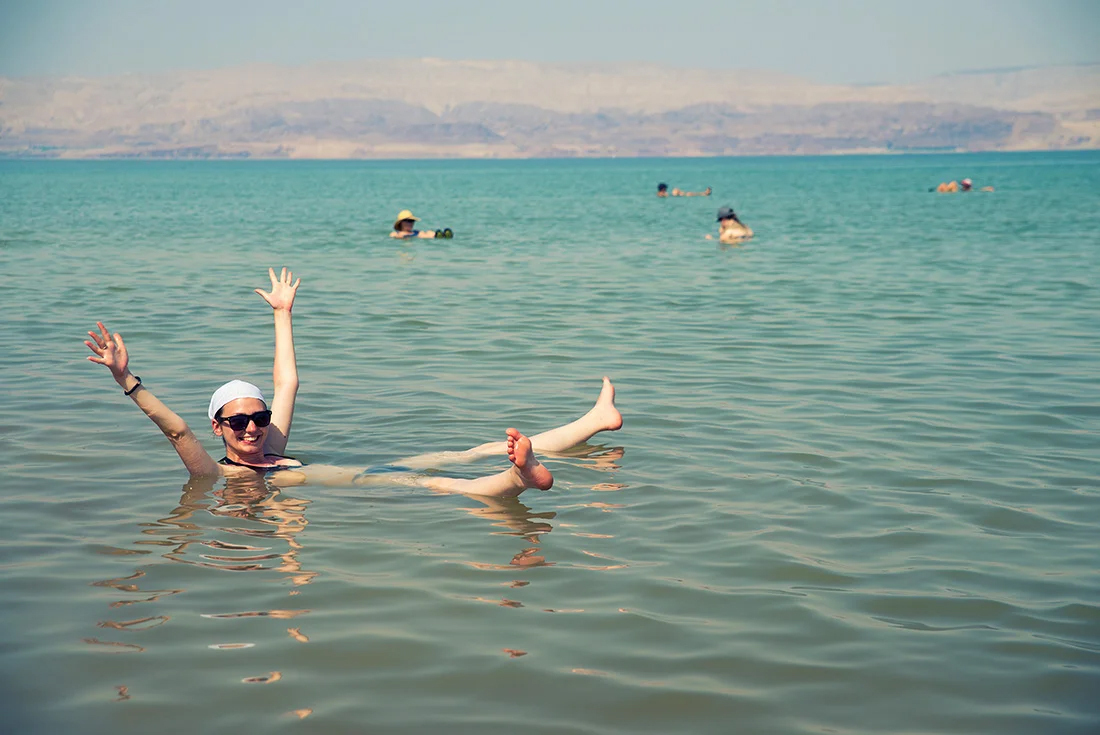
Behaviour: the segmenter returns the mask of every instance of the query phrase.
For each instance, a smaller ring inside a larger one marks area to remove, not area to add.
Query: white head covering
[[[209,418],[213,421],[218,411],[228,403],[241,398],[256,398],[266,403],[263,394],[257,386],[241,380],[233,380],[226,383],[215,391],[210,401],[208,413]]]

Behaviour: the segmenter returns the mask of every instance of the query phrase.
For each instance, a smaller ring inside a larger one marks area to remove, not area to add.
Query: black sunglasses
[[[227,424],[234,431],[241,431],[247,428],[250,422],[254,422],[256,426],[260,428],[267,427],[271,421],[272,413],[269,409],[251,414],[236,414],[231,416],[218,418],[218,423]]]

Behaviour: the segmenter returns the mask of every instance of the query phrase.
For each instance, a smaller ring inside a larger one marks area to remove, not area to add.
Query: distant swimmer
[[[666,198],[670,195],[676,197],[710,196],[712,192],[711,187],[707,187],[704,191],[696,192],[685,191],[678,188],[673,188],[670,193],[667,183],[659,183],[657,189],[657,197]]]
[[[419,238],[453,238],[453,231],[449,228],[438,230],[414,230],[414,223],[420,220],[409,210],[402,210],[395,221],[390,237],[398,239]]]
[[[718,210],[717,219],[719,226],[719,241],[726,244],[734,244],[739,243],[754,236],[753,230],[741,222],[732,208],[728,206],[723,206]],[[706,239],[714,239],[709,233]]]
[[[943,182],[933,189],[929,190],[941,193],[948,193],[969,192],[974,191],[972,179],[966,178],[958,182],[954,181],[948,182]],[[980,189],[981,192],[993,192],[995,188],[988,186]]]
[[[606,377],[594,407],[575,421],[528,438],[514,428],[508,428],[502,441],[483,444],[462,452],[443,452],[406,458],[398,463],[404,471],[375,475],[361,469],[306,464],[283,454],[288,444],[298,388],[298,378],[290,314],[300,282],[285,267],[279,277],[270,269],[271,291],[255,290],[273,310],[275,327],[274,392],[270,405],[257,385],[237,379],[218,387],[209,401],[207,429],[223,441],[224,457],[216,461],[184,420],[158,399],[130,368],[128,350],[119,333],[112,334],[101,321],[85,342],[93,354],[88,359],[107,368],[125,396],[153,421],[168,439],[192,477],[265,476],[274,485],[323,484],[347,486],[365,484],[373,478],[397,484],[424,487],[438,491],[513,498],[527,488],[549,489],[553,483],[552,473],[534,456],[534,451],[561,452],[588,441],[596,433],[620,429],[623,418],[614,405],[615,389]],[[417,472],[446,464],[506,455],[511,465],[502,472],[473,479],[451,478]]]
[[[686,191],[676,188],[672,189],[672,196],[688,197],[701,196],[710,196],[712,192],[712,188],[708,187],[706,189],[700,192],[694,192]]]
[[[967,192],[974,191],[972,179],[966,178],[960,182],[962,192]],[[993,192],[994,188],[990,186],[980,188],[978,191],[985,192]]]

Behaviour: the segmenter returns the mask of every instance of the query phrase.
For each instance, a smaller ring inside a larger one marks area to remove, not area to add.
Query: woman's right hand
[[[271,282],[271,292],[266,292],[258,288],[253,291],[258,294],[276,311],[284,310],[290,313],[301,278],[294,281],[292,273],[283,267],[280,276],[277,278],[273,269],[269,267],[269,275]]]
[[[112,336],[102,322],[97,322],[100,333],[89,331],[88,335],[93,339],[84,342],[94,354],[86,359],[90,361],[107,366],[110,370],[117,383],[123,383],[128,372],[128,352],[120,334],[116,333]]]

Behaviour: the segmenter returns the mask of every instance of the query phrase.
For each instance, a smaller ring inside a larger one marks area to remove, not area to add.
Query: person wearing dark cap
[[[936,187],[929,190],[941,193],[956,193],[963,192],[963,193],[975,191],[972,180],[968,178],[963,178],[960,183],[955,181],[947,182],[943,182]],[[990,186],[980,188],[980,192],[993,192],[994,188]]]
[[[719,226],[719,240],[726,244],[736,244],[752,237],[754,233],[752,229],[742,223],[732,208],[728,206],[723,206],[718,210],[717,219]],[[706,239],[714,239],[709,233]]]
[[[975,191],[972,180],[968,178],[964,178],[960,183],[961,188],[960,192],[968,192]],[[994,187],[986,186],[988,187],[983,187],[978,191],[986,192],[990,192],[994,191]]]

